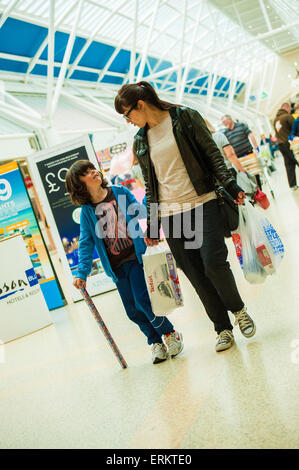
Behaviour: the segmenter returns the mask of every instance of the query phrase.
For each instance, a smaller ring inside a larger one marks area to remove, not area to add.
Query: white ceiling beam
[[[30,59],[29,65],[26,74],[26,79],[25,77],[26,83],[29,75],[32,70],[33,70],[39,59],[41,55],[48,43],[49,39],[49,31],[47,35],[48,36],[46,36],[33,58]],[[57,30],[59,27],[69,15],[73,10],[76,6],[79,0],[75,0],[74,4],[71,2],[64,11],[58,19],[56,23],[55,22],[54,30]]]
[[[34,136],[34,134],[32,133],[27,133],[23,132],[25,133],[11,134],[1,134],[0,136],[0,140],[12,140],[16,139],[29,138]]]
[[[268,29],[268,31],[272,31],[272,26],[268,15],[264,4],[264,0],[259,0],[260,7],[262,11],[262,13]]]
[[[54,52],[55,30],[55,0],[50,0],[50,13],[49,17],[48,40],[48,50],[47,73],[47,91],[46,114],[46,118],[49,119],[51,118],[51,112],[53,91],[54,77]]]
[[[240,44],[235,44],[215,51],[195,58],[191,62],[192,64],[197,62],[214,56],[220,54],[224,54],[228,52],[233,50],[238,49],[249,44],[274,36],[279,33],[287,30],[291,27],[297,26],[299,23],[299,19],[289,25],[283,26],[271,31],[266,33],[260,34],[256,37],[250,38],[239,43]],[[152,80],[170,72],[170,71],[174,71],[178,69],[178,65],[173,66],[153,74],[146,78]]]
[[[162,56],[160,57],[159,61],[154,68],[153,74],[154,73],[155,73],[157,69],[165,58],[165,57],[169,56],[169,52],[174,49],[174,48],[176,45],[180,40],[180,38],[176,38],[174,43],[169,45],[169,46],[164,52]],[[206,32],[205,30],[202,35],[196,40],[196,44],[195,45],[203,39],[209,34],[210,30],[209,28]],[[194,29],[196,24],[194,23],[190,28],[188,32],[190,34]],[[209,15],[205,15],[202,19],[202,22],[200,23],[204,23],[207,18],[209,18]],[[188,48],[186,52],[189,50]]]
[[[96,85],[97,87],[99,83],[104,76],[123,46],[133,33],[133,28],[131,28],[118,44],[115,48],[114,52],[112,54],[106,64],[103,70],[100,72],[98,80]],[[150,15],[151,15],[152,11],[149,11],[144,15],[140,21],[139,26],[143,25]]]
[[[53,118],[59,98],[60,93],[63,85],[67,68],[73,47],[76,36],[76,33],[82,10],[84,0],[79,0],[77,8],[75,20],[72,31],[69,37],[67,45],[59,75],[56,86],[55,90],[50,114],[50,118]]]
[[[266,112],[269,114],[272,103],[272,96],[275,82],[277,77],[277,73],[278,67],[279,58],[277,55],[274,59],[274,65],[272,68],[271,75],[272,73],[270,87],[268,94],[267,101],[267,105]]]
[[[71,103],[75,104],[82,109],[89,112],[95,116],[108,123],[117,126],[115,127],[120,127],[124,121],[121,116],[117,114],[113,116],[108,114],[106,110],[102,109],[97,105],[76,96],[70,93],[65,90],[61,90],[61,95],[67,99],[71,101]]]
[[[163,60],[176,45],[179,41],[181,39],[177,38],[173,38],[174,42],[170,43],[169,47],[165,50],[154,67],[153,70],[153,74],[159,66]],[[176,15],[168,22],[165,25],[161,31],[156,32],[156,36],[154,38],[151,42],[151,44],[155,42],[165,30],[168,30],[173,23],[178,20],[178,19],[180,15]],[[127,81],[129,76],[129,73],[125,75],[123,83],[124,85]],[[139,55],[138,59],[137,59],[135,67],[138,65],[141,59],[141,55]],[[189,11],[199,4],[195,4],[188,8]],[[194,26],[192,26],[189,31],[190,34],[194,27]],[[207,16],[203,18],[203,22],[207,17]],[[206,31],[205,34],[207,34]]]
[[[11,16],[22,21],[26,21],[31,23],[37,25],[48,28],[48,19],[45,20],[43,17],[38,16],[27,13],[23,10],[16,9]],[[85,2],[95,6],[108,12],[112,10],[101,2],[85,0]],[[94,40],[96,40],[110,45],[115,48],[115,43],[112,39],[107,41],[107,37],[99,36]],[[175,7],[171,4],[172,0],[163,0],[163,3],[176,12],[181,13],[179,9]],[[84,29],[78,28],[78,35],[83,38],[88,40],[89,36]],[[118,12],[117,15],[122,18],[130,21],[133,19],[125,13]],[[69,35],[72,28],[67,26],[65,26],[59,30]],[[171,35],[165,31],[165,34],[172,39],[176,39],[176,36]],[[198,5],[198,2],[190,7],[190,10]],[[160,32],[156,28],[155,31],[159,36]],[[201,27],[206,28],[205,23]],[[75,7],[75,3],[73,3],[73,10]],[[78,0],[68,0],[72,2]],[[150,12],[146,15],[149,16]],[[37,0],[35,0],[31,3],[33,3]],[[130,37],[130,35],[126,38]]]
[[[136,42],[137,38],[138,22],[138,20],[139,0],[135,0],[134,24],[134,27],[132,41],[132,47],[130,53],[130,61],[129,78],[129,82],[133,84],[135,77],[136,57]]]
[[[253,79],[256,73],[255,66],[254,68],[255,63],[252,63],[252,66],[250,72],[249,80],[246,85],[245,93],[244,106],[245,109],[248,109],[249,105],[249,101],[253,83]]]
[[[257,97],[255,105],[256,110],[259,111],[260,109],[260,105],[262,97],[262,93],[264,88],[268,66],[269,62],[265,60],[265,55],[264,53],[263,59],[264,65],[262,69],[262,75],[260,81],[260,85],[258,88],[257,93]]]
[[[20,124],[30,130],[44,127],[43,121],[36,119],[22,111],[20,109],[5,103],[1,103],[0,111],[0,115],[1,115],[7,118],[11,121],[15,123]]]
[[[42,119],[42,116],[36,111],[32,108],[26,105],[21,101],[14,97],[12,94],[8,93],[0,88],[0,94],[1,94],[17,106],[25,111],[30,115],[33,117],[40,119]]]
[[[180,84],[180,88],[178,92],[177,99],[178,97],[178,102],[181,102],[184,92],[186,83],[190,68],[191,57],[192,57],[194,47],[197,33],[200,19],[201,17],[202,9],[204,4],[204,0],[202,0],[197,13],[195,28],[194,27],[192,39],[191,46],[188,53],[186,66],[185,67],[183,76]]]
[[[92,33],[88,40],[86,42],[74,61],[69,70],[68,77],[69,80],[77,65],[80,61],[94,40],[98,33],[110,20],[127,2],[128,1],[124,0],[120,5],[116,4],[118,5],[109,13],[108,17],[106,17],[101,21],[99,23],[97,27]]]
[[[8,4],[3,13],[1,16],[0,21],[0,28],[1,28],[7,19],[10,15],[10,14],[15,7],[16,7],[20,0],[11,0]]]
[[[182,78],[182,70],[183,57],[185,41],[185,33],[187,16],[188,0],[183,0],[184,4],[183,13],[183,23],[181,39],[180,45],[179,66],[179,67],[177,71],[176,90],[175,97],[175,101],[178,102],[179,95],[180,93],[180,89]]]
[[[209,73],[205,72],[199,72],[201,73],[192,79],[188,80],[187,80],[186,84],[188,88],[188,92],[186,93],[190,93],[193,88],[196,89],[202,88],[202,86],[200,87],[195,86],[196,81],[202,78],[206,77],[207,80]],[[202,84],[204,85],[206,81]]]
[[[218,63],[220,59],[220,56],[215,56],[212,61],[211,71],[209,75],[208,88],[206,105],[207,113],[211,106],[214,94],[215,89],[218,81]],[[207,4],[214,27],[214,30],[219,43],[222,43],[224,38],[226,37],[226,33],[228,28],[229,23],[228,19],[225,23],[224,29],[219,27],[214,15],[211,13],[209,4]]]
[[[22,62],[25,62],[27,63],[31,60],[28,57],[12,55],[13,54],[0,53],[0,58]],[[91,72],[96,74],[99,72],[98,69],[93,68],[84,66],[79,66],[78,64],[77,69],[78,70],[79,70],[87,72]],[[117,72],[107,71],[106,74],[109,75],[119,77],[124,77],[124,73],[122,72]],[[38,65],[47,65],[48,61],[45,59],[40,59],[35,63]],[[62,68],[61,67],[62,63],[60,62],[54,62],[54,67]],[[34,75],[30,75],[30,80],[36,76]],[[29,81],[29,77],[23,82],[27,83]],[[24,75],[24,72],[20,74]]]
[[[91,101],[101,109],[105,112],[113,116],[114,117],[119,116],[117,112],[116,112],[114,108],[108,105],[102,101],[96,98],[89,93],[77,87],[75,87],[72,85],[70,85],[72,89],[73,89],[78,93],[85,97]]]
[[[148,49],[150,42],[150,40],[155,22],[160,3],[161,0],[156,0],[155,3],[152,13],[152,16],[150,26],[147,33],[147,36],[143,51],[142,52],[142,57],[137,76],[137,82],[140,81],[143,76],[146,58],[148,53]]]
[[[102,128],[89,129],[91,128],[84,129],[66,130],[62,131],[58,131],[58,134],[62,135],[75,134],[80,134],[93,133],[91,134],[102,132],[112,132],[116,130],[116,128],[114,127],[100,127]]]

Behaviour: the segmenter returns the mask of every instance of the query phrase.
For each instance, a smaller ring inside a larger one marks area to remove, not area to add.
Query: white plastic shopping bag
[[[260,215],[258,209],[253,207],[248,201],[245,201],[245,205],[239,206],[239,226],[233,235],[233,240],[235,244],[237,255],[241,265],[245,277],[247,281],[254,284],[264,282],[267,275],[271,275],[275,273],[284,253],[284,248],[282,243],[275,230],[267,219]]]
[[[257,184],[251,180],[248,173],[244,173],[240,171],[237,174],[237,183],[243,190],[247,195],[251,196],[255,194],[257,189]]]
[[[170,250],[168,250],[158,245],[153,247],[148,247],[144,255],[142,255],[144,268],[145,277],[149,295],[151,301],[153,313],[157,316],[163,316],[168,315],[177,308],[183,306],[183,299],[175,261],[173,255]]]
[[[259,261],[258,255],[256,250],[255,241],[252,235],[252,228],[250,218],[248,214],[246,205],[239,205],[239,226],[237,230],[240,237],[242,254],[242,267],[245,278],[249,283],[254,284],[263,283],[265,280],[267,275],[263,267]]]

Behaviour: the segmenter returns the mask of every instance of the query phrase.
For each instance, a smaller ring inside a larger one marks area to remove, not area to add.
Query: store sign
[[[118,155],[122,155],[127,149],[127,143],[125,142],[121,142],[123,143],[116,144],[102,150],[99,150],[96,154],[96,155],[101,167],[102,168],[106,171],[110,169],[111,166],[111,162],[114,157],[118,158]]]
[[[47,305],[50,310],[64,305],[63,297],[44,243],[42,237],[21,173],[16,162],[12,162],[5,165],[0,166],[0,240],[20,232],[24,240],[37,278],[46,301]],[[0,284],[0,292],[2,287]]]
[[[81,293],[73,287],[73,279],[76,275],[78,267],[78,245],[80,233],[80,213],[81,209],[73,205],[67,192],[65,186],[65,179],[67,171],[75,161],[83,159],[92,161],[97,168],[98,164],[92,145],[87,135],[86,138],[68,143],[34,154],[34,164],[31,163],[33,175],[36,176],[37,183],[41,188],[41,193],[44,203],[44,208],[50,223],[51,230],[70,285],[72,296],[75,301],[82,299]],[[93,257],[92,271],[87,282],[87,287],[90,295],[94,295],[114,289],[116,287],[112,280],[105,275],[97,250],[94,250]]]
[[[26,245],[20,233],[11,237],[3,238],[0,242],[0,257],[2,265],[0,272],[0,344],[16,339],[52,324],[52,321],[35,271],[32,267],[31,260],[26,249]]]

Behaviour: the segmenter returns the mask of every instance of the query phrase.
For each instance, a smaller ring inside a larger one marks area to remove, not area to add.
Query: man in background
[[[296,166],[298,164],[294,155],[290,147],[289,136],[292,132],[292,127],[294,119],[291,115],[291,106],[289,103],[285,102],[278,111],[274,120],[274,127],[277,139],[278,147],[283,156],[288,180],[289,186],[292,190],[298,189],[296,177]]]
[[[230,115],[224,115],[222,118],[222,122],[226,129],[224,133],[238,158],[246,157],[254,152],[258,156],[259,151],[257,142],[252,132],[245,123],[237,122],[233,121]],[[249,162],[250,168],[246,168],[246,162],[242,161],[242,165],[251,173],[255,175],[258,185],[261,189],[261,182],[259,174],[259,165],[256,157],[251,158]]]
[[[253,152],[258,153],[258,146],[255,137],[252,132],[245,123],[235,122],[232,119],[230,115],[224,115],[222,118],[222,122],[226,129],[224,132],[229,142],[232,146],[238,158],[241,158]]]

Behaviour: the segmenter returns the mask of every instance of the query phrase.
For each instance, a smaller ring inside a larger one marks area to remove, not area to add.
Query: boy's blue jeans
[[[126,262],[116,269],[115,273],[118,279],[116,284],[124,306],[129,319],[138,325],[141,330],[147,337],[149,345],[156,343],[162,343],[162,335],[167,334],[175,330],[171,322],[165,317],[156,317],[152,310],[151,304],[147,289],[142,265],[136,260]]]

